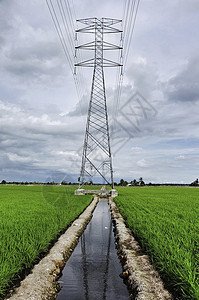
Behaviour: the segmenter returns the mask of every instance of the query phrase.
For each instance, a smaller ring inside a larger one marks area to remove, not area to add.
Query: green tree
[[[136,186],[138,185],[138,183],[136,179],[135,178],[132,182],[131,180],[131,185]]]
[[[129,183],[123,179],[121,179],[119,185],[121,186],[125,186]]]
[[[140,186],[144,186],[145,184],[145,182],[144,182],[142,177],[140,177],[139,180],[139,184]]]
[[[198,178],[189,185],[191,186],[198,186],[199,184]]]
[[[5,184],[8,183],[4,180],[2,180],[1,184]]]
[[[123,186],[124,182],[124,179],[121,179],[119,183],[120,186]]]
[[[64,179],[61,183],[63,185],[67,185],[67,183]]]

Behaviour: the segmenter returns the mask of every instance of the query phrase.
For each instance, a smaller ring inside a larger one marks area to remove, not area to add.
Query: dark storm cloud
[[[199,100],[199,80],[198,82],[199,74],[199,56],[198,54],[190,58],[186,65],[181,72],[180,72],[175,76],[169,80],[167,85],[166,86],[165,92],[168,96],[168,99],[171,101],[193,102],[194,102]]]

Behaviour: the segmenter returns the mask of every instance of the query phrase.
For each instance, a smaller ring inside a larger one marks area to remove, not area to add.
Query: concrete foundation
[[[114,189],[110,190],[106,190],[106,189],[107,188],[103,187],[99,190],[91,190],[79,189],[75,190],[75,195],[81,195],[92,194],[104,196],[110,196],[114,198],[114,197],[118,196],[118,191]]]
[[[85,190],[83,189],[79,189],[75,190],[75,195],[85,195]]]
[[[114,189],[113,188],[110,192],[110,196],[114,198],[114,197],[118,196],[118,191]]]

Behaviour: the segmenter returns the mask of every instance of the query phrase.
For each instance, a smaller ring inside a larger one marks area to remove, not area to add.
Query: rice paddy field
[[[88,206],[92,199],[92,195],[80,196],[75,196],[74,191],[76,187],[72,186],[22,186],[0,185],[0,298],[3,296],[9,286],[18,278],[22,271],[26,270],[32,267],[34,263],[38,261],[42,254],[46,253],[51,245],[57,238],[62,231],[67,228],[74,219]]]
[[[118,187],[119,196],[114,199],[121,213],[125,219],[133,234],[150,258],[152,263],[166,283],[167,287],[172,291],[176,299],[199,299],[199,207],[199,188],[170,187]]]

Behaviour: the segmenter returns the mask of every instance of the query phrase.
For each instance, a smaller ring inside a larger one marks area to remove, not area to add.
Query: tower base
[[[117,196],[118,196],[118,191],[114,189],[113,188],[110,192],[111,197],[113,197],[113,198]]]
[[[114,198],[114,197],[118,196],[118,191],[114,189],[110,190],[107,190],[103,188],[100,190],[91,190],[79,189],[75,190],[75,195],[79,195],[94,194],[101,196],[105,196],[109,197],[110,196]]]

